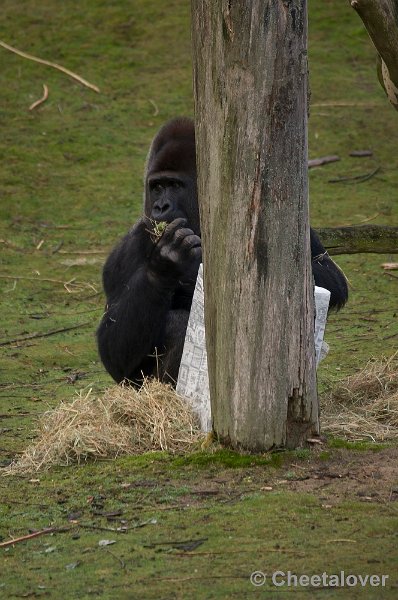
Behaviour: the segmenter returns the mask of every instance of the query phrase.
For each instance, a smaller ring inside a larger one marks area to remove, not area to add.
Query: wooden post
[[[279,446],[296,447],[319,429],[314,350],[314,305],[309,244],[307,161],[307,0],[192,0],[192,26],[199,192],[204,253],[205,313],[213,427],[220,438],[233,446],[259,451]]]

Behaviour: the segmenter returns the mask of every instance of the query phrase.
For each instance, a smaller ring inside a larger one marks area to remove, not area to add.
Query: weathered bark
[[[276,2],[269,0],[192,0],[192,25],[199,191],[204,257],[206,331],[213,426],[218,437],[234,446],[259,451],[278,446],[294,447],[303,443],[310,434],[318,432],[318,403],[316,387],[313,329],[314,308],[309,248],[307,158],[307,0]]]
[[[365,253],[378,253],[387,254],[398,253],[398,227],[375,225],[364,225],[358,226],[332,228],[316,228],[322,242],[330,255]]]
[[[349,0],[351,5],[356,11],[362,20],[379,54],[378,71],[379,80],[389,100],[396,110],[398,110],[398,0]]]

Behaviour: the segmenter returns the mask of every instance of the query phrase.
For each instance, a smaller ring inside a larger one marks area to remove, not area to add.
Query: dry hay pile
[[[200,430],[199,423],[186,402],[169,386],[151,379],[139,390],[126,386],[112,386],[99,398],[90,391],[86,394],[82,393],[70,402],[62,402],[59,407],[44,414],[39,423],[38,439],[22,454],[20,458],[2,471],[4,475],[33,473],[57,465],[76,463],[92,458],[114,458],[122,454],[138,454],[149,451],[162,450],[181,452],[199,448],[205,436]],[[331,391],[321,398],[322,415],[321,420],[321,431],[350,440],[363,440],[384,441],[398,438],[398,353],[388,359],[370,361],[362,371],[334,385]]]
[[[386,441],[398,438],[398,353],[396,353],[388,359],[374,360],[369,361],[362,371],[340,382],[328,393],[321,398],[321,431],[350,440],[361,440]]]
[[[40,421],[37,441],[27,448],[19,459],[3,470],[4,475],[25,474],[48,469],[52,466],[79,463],[90,458],[114,458],[122,454],[136,454],[148,451],[165,450],[174,452],[192,449],[203,436],[199,428],[199,424],[185,401],[177,395],[172,387],[155,380],[145,382],[140,390],[125,386],[112,386],[100,397],[95,397],[91,390],[87,394],[82,393],[70,402],[62,402],[58,408],[44,413]]]

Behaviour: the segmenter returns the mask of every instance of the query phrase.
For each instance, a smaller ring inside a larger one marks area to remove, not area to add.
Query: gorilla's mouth
[[[187,226],[189,226],[188,224],[188,220],[187,216],[182,212],[184,211],[173,211],[172,213],[158,216],[152,214],[151,217],[151,221],[152,221],[156,223],[165,223],[169,224],[173,222],[174,220],[182,218],[186,220],[187,222]]]

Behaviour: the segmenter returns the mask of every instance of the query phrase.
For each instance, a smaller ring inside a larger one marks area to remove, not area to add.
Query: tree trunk
[[[314,305],[309,246],[307,156],[307,0],[275,1],[269,0],[192,0],[192,26],[199,192],[204,256],[205,295],[205,317],[213,427],[219,438],[233,446],[262,451],[277,446],[297,447],[318,430],[318,402],[316,388],[314,345]]]
[[[380,253],[385,254],[398,253],[398,227],[375,225],[356,226],[335,228],[316,228],[322,243],[331,255],[365,253]]]
[[[356,11],[362,20],[379,54],[378,73],[379,80],[389,100],[398,111],[398,0],[350,0],[350,4]]]

